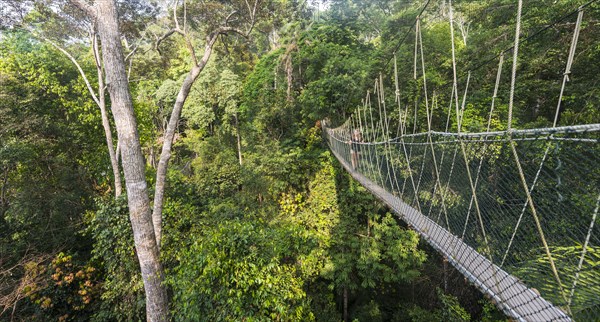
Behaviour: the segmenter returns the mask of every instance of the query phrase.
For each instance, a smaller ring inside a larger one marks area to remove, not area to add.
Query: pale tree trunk
[[[162,284],[164,279],[162,267],[159,258],[159,250],[156,243],[152,221],[145,171],[145,164],[137,129],[137,124],[133,108],[132,98],[129,90],[125,64],[118,27],[116,5],[114,0],[107,0],[97,1],[94,7],[90,7],[84,0],[70,0],[97,20],[99,33],[102,46],[102,58],[105,66],[106,80],[111,100],[111,107],[117,130],[127,193],[129,210],[135,245],[143,280],[146,298],[146,316],[148,321],[168,321],[168,304],[166,291]]]
[[[208,62],[212,53],[212,49],[220,33],[216,32],[207,37],[203,58],[197,61],[194,51],[189,42],[188,43],[194,63],[194,65],[184,80],[181,86],[178,94],[163,137],[163,144],[157,167],[156,179],[152,219],[157,244],[160,249],[162,233],[162,213],[164,201],[164,195],[168,165],[171,155],[173,139],[180,119],[182,109],[189,94],[192,86]]]
[[[173,140],[180,117],[183,106],[188,96],[194,81],[196,80],[204,66],[194,66],[187,75],[180,89],[165,131],[164,136],[162,149],[157,167],[154,201],[154,205],[152,213],[152,221],[157,245],[160,249],[160,245],[162,234],[162,214],[164,199],[164,194],[166,182],[166,177],[168,165],[170,159]]]
[[[458,22],[459,27],[465,48],[467,45],[467,39],[469,32],[470,26],[470,22],[466,22],[464,18],[464,17],[461,16]]]
[[[236,134],[238,153],[239,163],[241,167],[243,165],[242,154],[241,140],[239,124],[237,112],[234,115],[235,124],[236,130]]]

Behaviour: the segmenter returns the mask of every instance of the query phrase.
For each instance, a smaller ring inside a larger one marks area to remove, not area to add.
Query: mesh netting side
[[[551,320],[571,318],[578,321],[596,321],[600,316],[600,238],[597,232],[600,171],[597,166],[600,160],[600,136],[598,131],[584,131],[554,130],[550,133],[524,131],[510,137],[505,133],[464,136],[430,133],[409,136],[382,143],[352,143],[346,132],[327,129],[330,147],[342,163],[376,195],[387,203],[437,248],[460,270],[485,292],[493,296],[500,307],[513,317],[526,320]],[[517,160],[522,169],[533,206],[527,202],[528,197],[517,167]]]

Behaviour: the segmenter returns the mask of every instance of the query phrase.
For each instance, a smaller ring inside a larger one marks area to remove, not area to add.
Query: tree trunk
[[[240,167],[241,166],[243,165],[242,155],[241,144],[241,138],[240,134],[238,117],[236,112],[234,115],[235,124],[236,130],[236,134],[238,153]]]
[[[190,92],[192,86],[199,75],[206,65],[212,53],[212,48],[217,39],[219,33],[215,33],[207,38],[207,43],[205,47],[204,55],[198,64],[193,66],[184,80],[181,86],[178,94],[164,134],[163,145],[157,168],[154,201],[152,215],[152,219],[157,244],[160,248],[162,233],[162,214],[164,199],[164,193],[166,181],[166,176],[168,165],[170,159],[173,140],[177,126],[179,122],[183,106]]]
[[[168,165],[170,159],[173,140],[177,126],[179,122],[182,109],[194,82],[197,78],[202,70],[199,66],[195,66],[190,71],[186,77],[181,87],[177,97],[164,134],[163,144],[157,168],[153,210],[152,215],[152,219],[156,241],[159,249],[162,235],[162,214],[164,199],[164,194],[166,182],[166,177]]]
[[[148,321],[168,321],[168,305],[166,291],[162,285],[164,277],[162,267],[159,258],[159,252],[155,238],[145,175],[145,164],[140,143],[131,95],[129,89],[120,35],[118,29],[116,3],[112,0],[96,1],[98,29],[102,45],[102,56],[105,68],[107,85],[111,100],[111,107],[118,134],[130,216],[136,249],[144,284],[146,299],[146,312]],[[81,7],[81,1],[71,0],[78,3]]]
[[[3,170],[2,185],[0,189],[0,214],[1,220],[4,220],[4,215],[8,208],[8,201],[6,197],[7,192],[8,188],[8,181],[9,169],[7,165]]]

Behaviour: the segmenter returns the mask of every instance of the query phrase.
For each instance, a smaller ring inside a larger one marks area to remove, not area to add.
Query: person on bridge
[[[351,136],[350,143],[351,160],[353,171],[354,169],[355,171],[358,166],[359,159],[360,153],[360,145],[359,143],[363,142],[361,133],[359,129],[354,129],[354,130]]]

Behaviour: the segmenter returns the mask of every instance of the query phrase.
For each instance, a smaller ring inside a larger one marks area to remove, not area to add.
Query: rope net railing
[[[492,273],[489,280],[480,280],[477,270],[501,270],[517,278],[514,282],[526,285],[530,292],[538,293],[549,303],[532,317],[522,313],[510,312],[518,308],[503,308],[513,317],[531,321],[543,321],[563,318],[567,320],[596,321],[600,316],[600,235],[598,231],[598,204],[600,200],[600,124],[578,128],[562,127],[545,132],[527,131],[510,134],[506,132],[465,136],[448,133],[426,133],[380,142],[352,142],[353,128],[347,125],[335,129],[325,128],[331,149],[350,172],[360,175],[361,183],[381,188],[378,196],[395,209],[398,203],[404,203],[420,214],[408,223],[427,238],[447,248],[439,250],[453,262],[466,266],[465,260],[473,260],[466,247],[489,261],[478,263],[483,266],[467,272],[476,284],[484,285],[500,306],[510,298],[521,296],[509,286],[504,290],[498,290]],[[537,213],[546,248],[522,187],[512,150],[514,143]],[[425,220],[430,220],[449,234],[432,236]],[[473,179],[479,211],[474,204],[474,197],[468,175],[469,170]],[[463,158],[461,150],[464,146],[467,158]],[[552,305],[561,309],[557,314]],[[517,304],[526,307],[528,302]],[[492,263],[496,268],[487,267]]]
[[[467,72],[459,93],[453,29],[452,4],[448,3],[452,56],[452,81],[445,88],[449,95],[440,95],[441,87],[428,89],[420,16],[409,32],[414,32],[414,58],[410,60],[412,80],[403,82],[408,89],[400,87],[398,60],[395,56],[389,78],[380,74],[360,106],[342,126],[333,128],[328,120],[323,121],[324,134],[333,153],[350,174],[386,204],[419,233],[508,315],[522,321],[596,321],[600,320],[600,135],[600,120],[584,125],[558,126],[559,116],[575,59],[585,8],[590,2],[568,15],[574,17],[570,43],[565,50],[568,54],[556,92],[556,112],[546,128],[519,129],[513,128],[513,101],[519,87],[517,78],[522,1],[518,1],[515,38],[507,65],[512,64],[512,70],[503,70],[506,50],[498,56],[495,83],[489,93],[487,125],[478,132],[470,133],[464,130],[469,121],[465,107],[470,103],[470,83],[478,82],[478,75]],[[507,123],[503,130],[492,130],[498,121],[500,113],[506,113]],[[502,79],[510,71],[510,89],[502,91]],[[499,113],[496,100],[507,99]],[[401,97],[402,89],[414,95],[409,99]],[[386,97],[386,86],[392,88],[390,97]]]

